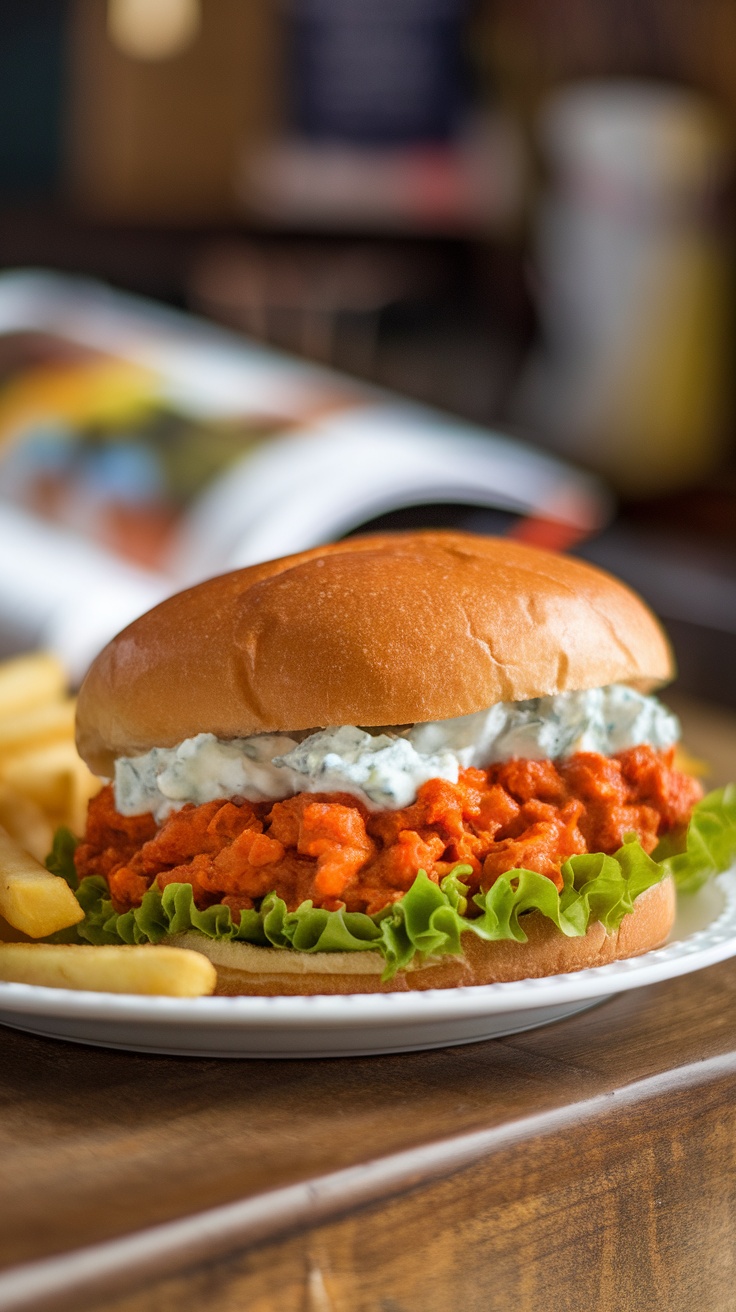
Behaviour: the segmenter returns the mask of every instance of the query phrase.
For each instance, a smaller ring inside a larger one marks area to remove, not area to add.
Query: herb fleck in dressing
[[[315,732],[299,742],[287,735],[267,734],[226,741],[204,732],[171,748],[155,748],[144,755],[117,759],[115,769],[115,806],[124,816],[152,812],[158,821],[188,802],[196,804],[240,795],[250,801],[275,801],[299,792],[348,792],[373,809],[400,809],[412,803],[421,784],[434,777],[456,782],[460,767],[483,766],[511,758],[560,759],[582,751],[609,755],[643,743],[662,751],[678,741],[680,730],[677,718],[656,699],[619,684],[612,686],[495,705],[476,714],[375,734],[354,726],[331,727]]]

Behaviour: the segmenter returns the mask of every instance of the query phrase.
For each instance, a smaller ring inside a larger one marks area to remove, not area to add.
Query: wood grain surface
[[[612,1111],[589,1126],[534,1138],[499,1151],[458,1174],[359,1212],[154,1285],[129,1297],[96,1304],[100,1312],[171,1312],[182,1307],[203,1307],[215,1312],[258,1309],[280,1312],[377,1312],[448,1312],[455,1307],[474,1312],[563,1312],[719,1312],[734,1308],[736,1184],[734,1141],[733,1079],[733,1075],[668,1097],[653,1098],[628,1109],[624,1119]]]
[[[180,1305],[185,1287],[187,1308],[291,1307],[309,1286],[311,1263],[334,1288],[325,1307],[386,1309],[441,1308],[457,1293],[469,1309],[513,1305],[534,1310],[550,1306],[550,1279],[566,1292],[554,1309],[684,1307],[713,1312],[734,1302],[651,1302],[651,1290],[667,1276],[680,1292],[720,1271],[732,1282],[736,1245],[725,1242],[736,1207],[736,1027],[736,961],[699,974],[619,997],[567,1022],[500,1041],[398,1057],[306,1062],[223,1062],[105,1052],[4,1031],[0,1097],[0,1253],[5,1266],[59,1254],[223,1204],[281,1189],[287,1201],[258,1226],[258,1207],[220,1250],[216,1234],[201,1252],[190,1241],[147,1267],[137,1262],[60,1301],[41,1296],[29,1306],[107,1307],[110,1291],[144,1286],[118,1304],[121,1311]],[[361,1171],[336,1173],[377,1160],[388,1165],[373,1197],[361,1187]],[[315,1205],[290,1210],[288,1186],[308,1182]],[[405,1172],[391,1175],[390,1162],[410,1148],[420,1148]],[[318,1183],[328,1175],[334,1181],[325,1206]],[[379,1288],[377,1269],[392,1271],[390,1286]],[[432,1302],[424,1288],[432,1271]],[[586,1279],[575,1289],[576,1270]]]
[[[460,1306],[467,1312],[726,1312],[736,1301],[736,959],[689,977],[625,994],[565,1022],[501,1040],[433,1052],[331,1061],[219,1061],[106,1052],[0,1029],[0,1308],[157,1312],[183,1308],[215,1312],[440,1312]]]

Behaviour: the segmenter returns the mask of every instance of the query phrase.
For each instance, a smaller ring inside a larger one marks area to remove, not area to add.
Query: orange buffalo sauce
[[[103,874],[118,912],[136,906],[156,878],[160,888],[171,882],[190,882],[198,907],[224,902],[235,913],[254,906],[267,893],[276,892],[292,910],[307,898],[319,907],[376,912],[402,896],[422,868],[436,883],[460,861],[473,869],[466,881],[473,892],[487,889],[503,872],[521,867],[540,872],[561,888],[560,865],[572,854],[616,851],[626,834],[634,831],[646,852],[651,852],[663,834],[683,828],[703,791],[697,781],[673,767],[673,751],[662,753],[641,745],[611,757],[582,752],[560,762],[516,760],[481,769],[461,769],[457,785],[435,778],[420,787],[415,803],[401,810],[370,812],[350,794],[299,794],[280,802],[252,804],[241,799],[185,806],[158,826],[150,815],[124,817],[115,811],[112,786],[105,787],[90,803],[87,830],[75,856],[78,875]]]

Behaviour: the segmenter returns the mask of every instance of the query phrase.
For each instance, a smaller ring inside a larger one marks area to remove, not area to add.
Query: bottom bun
[[[487,942],[470,933],[463,934],[463,955],[431,959],[399,973],[388,983],[380,979],[386,962],[378,952],[302,953],[223,940],[212,940],[194,931],[170,937],[167,941],[173,945],[194,949],[209,957],[218,970],[218,995],[292,995],[390,992],[448,988],[506,982],[572,972],[640,954],[664,944],[674,922],[676,897],[670,876],[639,895],[632,912],[625,916],[618,930],[608,934],[600,922],[593,923],[583,937],[565,938],[552,922],[535,911],[524,915],[523,923],[528,940],[525,944],[510,940]]]

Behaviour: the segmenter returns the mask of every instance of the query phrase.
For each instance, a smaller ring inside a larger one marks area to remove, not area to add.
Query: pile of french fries
[[[79,923],[85,914],[65,880],[50,873],[43,864],[58,825],[65,825],[78,835],[84,832],[88,802],[101,785],[77,754],[74,739],[74,699],[67,694],[65,670],[51,654],[33,653],[0,664],[0,980],[83,990],[193,997],[215,991],[216,971],[209,960],[196,952],[165,946],[93,946],[34,942]]]
[[[52,654],[40,652],[19,657],[0,664],[0,824],[28,851],[42,861],[50,849],[54,830],[60,824],[66,825],[78,834],[84,831],[88,802],[101,785],[78,755],[74,741],[75,700],[67,694],[65,670]]]

